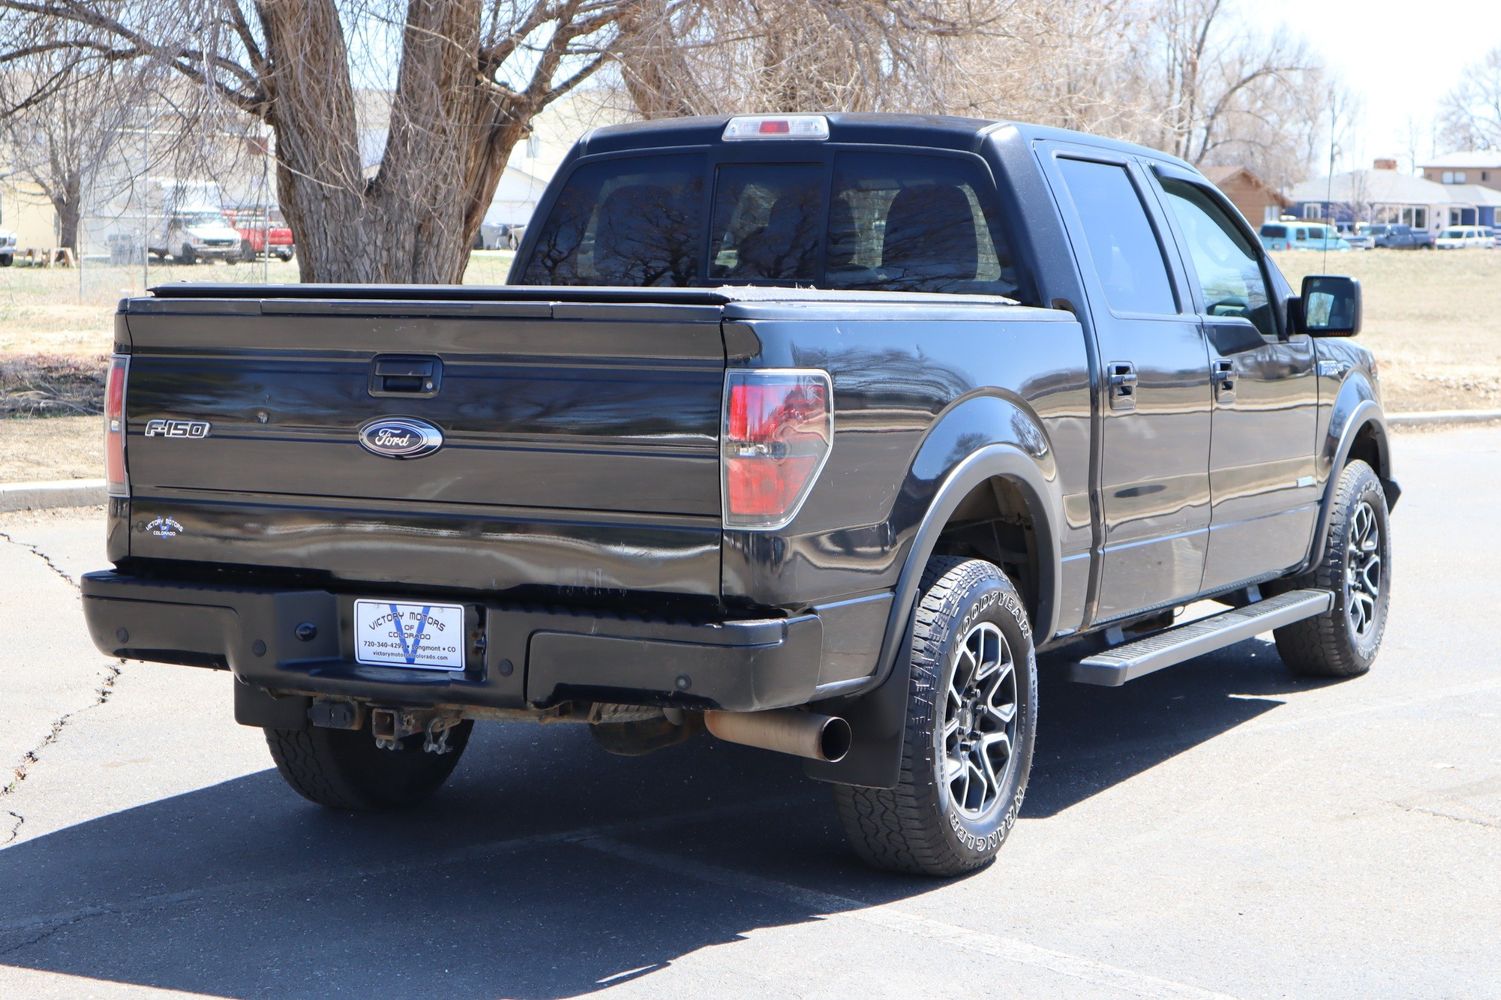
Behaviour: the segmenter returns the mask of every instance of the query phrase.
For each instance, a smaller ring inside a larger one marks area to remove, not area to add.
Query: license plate
[[[462,605],[454,605],[368,600],[355,600],[354,605],[354,639],[356,659],[359,663],[434,670],[464,670],[464,609]]]

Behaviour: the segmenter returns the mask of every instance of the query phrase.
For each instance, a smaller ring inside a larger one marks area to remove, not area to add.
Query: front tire
[[[449,753],[441,755],[424,752],[421,733],[400,741],[396,751],[377,748],[367,723],[360,731],[311,727],[296,729],[265,729],[269,751],[283,780],[303,797],[327,808],[352,811],[372,811],[408,808],[425,801],[446,781],[466,748],[473,725],[472,720],[465,720],[448,732]]]
[[[198,258],[195,249],[189,244],[184,244],[181,249],[178,255],[178,261],[183,264],[192,265],[196,263]]]
[[[1390,600],[1391,555],[1388,506],[1379,478],[1367,463],[1356,459],[1345,466],[1336,485],[1323,558],[1313,573],[1299,582],[1304,585],[1332,591],[1336,597],[1329,612],[1279,628],[1274,633],[1279,656],[1295,674],[1318,677],[1352,677],[1367,673],[1377,656],[1384,633]]]
[[[1032,759],[1037,717],[1037,670],[1031,628],[1016,588],[998,567],[981,560],[936,556],[925,569],[913,627],[908,715],[903,737],[901,769],[897,785],[889,790],[835,785],[836,801],[846,836],[855,852],[871,866],[892,871],[948,878],[990,864],[1015,823],[1025,792]]]

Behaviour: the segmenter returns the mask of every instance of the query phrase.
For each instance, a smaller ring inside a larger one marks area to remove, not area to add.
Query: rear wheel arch
[[[1016,584],[1021,590],[1035,644],[1044,643],[1054,630],[1059,589],[1061,502],[1055,481],[1046,477],[1033,457],[1011,444],[990,444],[971,453],[950,470],[935,495],[905,555],[877,668],[878,682],[867,692],[822,703],[823,710],[847,718],[855,734],[851,752],[839,763],[805,762],[805,774],[820,780],[882,788],[894,787],[900,774],[902,734],[907,714],[910,662],[902,654],[910,650],[913,616],[923,574],[934,554],[963,555],[962,550],[979,544],[966,529],[994,514],[1021,522],[1011,536],[1027,538],[1037,558],[1029,561]],[[982,547],[975,557],[995,561]]]
[[[1038,533],[1039,514],[1028,501],[1023,483],[1012,477],[998,474],[978,483],[965,494],[940,530],[929,558],[940,555],[982,559],[1001,568],[1020,591],[1031,622],[1038,622],[1043,613],[1042,584],[1045,575]]]

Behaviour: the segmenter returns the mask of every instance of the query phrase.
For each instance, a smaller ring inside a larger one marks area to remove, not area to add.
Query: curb
[[[1416,412],[1387,415],[1387,425],[1394,427],[1403,427],[1445,425],[1459,425],[1491,422],[1501,420],[1501,410],[1451,410],[1447,411]]]
[[[0,513],[25,510],[100,505],[106,502],[104,479],[0,484]],[[1479,411],[1440,411],[1391,414],[1386,418],[1390,427],[1408,427],[1475,424],[1501,421],[1501,410]]]
[[[101,505],[106,502],[105,483],[102,479],[0,484],[0,513],[34,509]]]

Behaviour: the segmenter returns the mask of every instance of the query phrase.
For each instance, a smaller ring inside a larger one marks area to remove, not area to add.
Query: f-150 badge
[[[435,426],[421,419],[401,417],[381,417],[367,422],[359,429],[359,443],[367,450],[379,456],[396,459],[411,459],[423,457],[437,451],[443,444],[443,433]]]
[[[200,439],[208,437],[211,431],[211,424],[207,421],[172,419],[150,419],[147,424],[143,435],[147,437],[161,437],[185,439]]]

